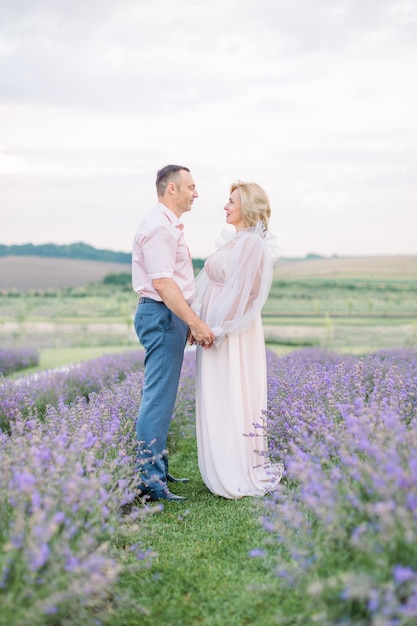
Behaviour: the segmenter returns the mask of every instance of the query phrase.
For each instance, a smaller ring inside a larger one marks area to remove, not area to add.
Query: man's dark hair
[[[179,187],[180,179],[181,179],[180,172],[183,170],[190,172],[189,168],[182,166],[170,164],[165,166],[157,172],[156,182],[156,186],[157,192],[158,197],[162,197],[165,193],[168,183],[172,181],[176,183]]]

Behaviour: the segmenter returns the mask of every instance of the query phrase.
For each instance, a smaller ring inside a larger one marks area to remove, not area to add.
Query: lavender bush
[[[270,533],[268,553],[277,574],[290,588],[304,608],[290,624],[304,624],[307,614],[311,623],[326,626],[330,624],[388,626],[417,624],[417,350],[380,352],[361,358],[348,357],[307,349],[279,359],[268,354],[269,388],[268,422],[272,454],[284,462],[286,471],[282,484],[265,504],[264,526]]]
[[[14,372],[27,368],[37,366],[39,363],[39,354],[37,350],[30,348],[10,348],[8,349],[0,349],[0,376],[6,376]]]
[[[142,367],[145,353],[141,350],[137,350],[115,355],[107,355],[67,367],[42,372],[16,380],[6,380],[0,381],[0,429],[9,433],[10,423],[18,416],[28,414],[35,407],[39,416],[43,416],[48,405],[56,406],[59,401],[70,403],[80,396],[87,396],[94,391],[98,391],[106,385],[112,384],[124,379],[128,371]]]
[[[125,525],[140,521],[139,510],[134,511],[128,518],[121,516],[123,505],[133,499],[135,484],[132,470],[136,454],[134,428],[143,380],[143,372],[128,372],[125,380],[102,388],[67,405],[61,396],[56,406],[48,406],[41,420],[32,402],[32,410],[26,406],[23,414],[15,405],[9,434],[0,433],[0,598],[1,610],[0,623],[17,625],[94,624],[111,596],[113,586],[121,569],[120,552],[117,559],[113,545]],[[147,553],[127,543],[125,550],[137,550],[138,563],[142,564]]]

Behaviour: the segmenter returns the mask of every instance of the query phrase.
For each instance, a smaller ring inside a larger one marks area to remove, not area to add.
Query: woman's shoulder
[[[262,252],[267,253],[273,260],[274,263],[278,257],[278,248],[277,241],[274,235],[267,229],[264,226],[261,222],[258,222],[256,226],[246,229],[239,234],[241,235],[240,240],[243,246],[247,248],[257,249]]]
[[[257,250],[260,254],[264,253],[269,255],[274,264],[278,258],[278,247],[276,238],[260,221],[254,226],[238,232],[238,233],[225,229],[221,233],[220,237],[214,246],[217,249],[233,250],[234,253],[238,255],[245,251],[254,253]]]

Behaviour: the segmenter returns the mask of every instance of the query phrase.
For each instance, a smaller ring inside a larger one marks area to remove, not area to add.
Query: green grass
[[[328,322],[342,326],[358,326],[362,327],[383,326],[390,326],[417,325],[417,311],[415,317],[395,317],[385,316],[381,317],[373,316],[360,316],[354,317],[342,316],[320,315],[308,317],[309,316],[271,315],[263,315],[263,321],[264,325],[268,325],[285,326],[289,325],[294,326],[301,326],[324,327]]]
[[[40,360],[38,370],[48,369],[62,366],[92,359],[97,358],[106,354],[115,354],[124,352],[128,350],[137,350],[139,346],[129,347],[122,345],[117,345],[113,346],[82,347],[68,348],[62,348],[58,349],[50,348],[42,350],[40,354]]]
[[[314,278],[301,280],[296,278],[278,279],[274,280],[264,311],[280,314],[338,315],[353,316],[415,316],[417,309],[417,281],[410,279],[387,278],[383,279],[350,279],[339,277],[334,279]]]
[[[108,354],[122,353],[128,350],[136,350],[141,346],[127,347],[124,345],[108,346],[87,347],[81,348],[77,347],[73,348],[48,348],[40,351],[39,365],[32,368],[27,368],[14,373],[10,378],[14,378],[28,375],[36,372],[81,362],[96,358]]]
[[[128,592],[148,613],[139,617],[135,608],[122,605],[109,618],[109,626],[151,626],[166,624],[173,626],[242,626],[247,624],[263,626],[276,625],[277,610],[285,603],[290,614],[294,608],[287,592],[279,588],[279,581],[267,567],[264,559],[250,558],[247,552],[262,545],[265,535],[260,520],[261,513],[256,499],[227,500],[212,495],[204,485],[198,471],[195,439],[190,437],[179,441],[177,451],[170,459],[170,468],[177,476],[186,475],[191,478],[191,483],[177,486],[172,490],[187,497],[187,502],[166,504],[163,511],[146,517],[138,530],[132,530],[129,542],[141,541],[144,548],[151,548],[157,555],[151,566],[134,575],[126,574],[121,577],[120,589]]]

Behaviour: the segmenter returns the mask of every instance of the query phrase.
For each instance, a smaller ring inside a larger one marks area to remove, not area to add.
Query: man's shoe
[[[168,482],[179,483],[185,483],[189,482],[190,479],[188,478],[177,478],[173,476],[169,473],[167,473],[167,480]]]
[[[148,494],[144,494],[144,499],[146,499],[153,502],[162,501],[178,502],[187,500],[184,496],[179,496],[170,492],[168,489],[164,491],[156,492],[149,492]]]

